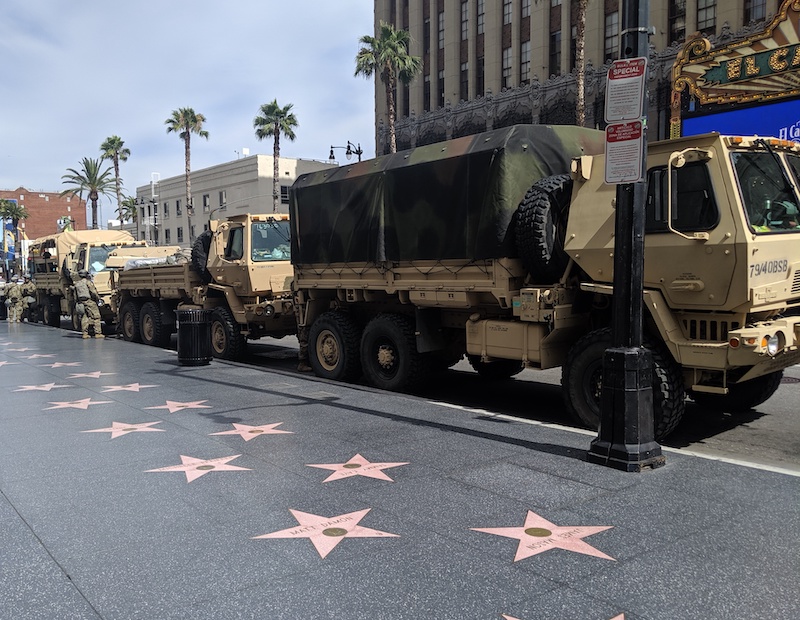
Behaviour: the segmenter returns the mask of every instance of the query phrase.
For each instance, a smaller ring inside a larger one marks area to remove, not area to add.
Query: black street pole
[[[665,465],[660,445],[654,440],[653,395],[653,368],[651,355],[643,346],[644,221],[647,188],[645,182],[618,184],[616,195],[612,347],[606,351],[603,360],[603,374],[600,409],[600,426],[597,438],[591,444],[587,457],[589,461],[631,472]],[[649,0],[622,0],[621,58],[649,58]],[[647,97],[645,86],[643,110],[642,165],[646,172],[646,132]]]

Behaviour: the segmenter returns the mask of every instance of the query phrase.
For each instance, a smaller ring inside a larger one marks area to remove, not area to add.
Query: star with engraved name
[[[103,392],[128,391],[139,392],[141,389],[146,388],[158,387],[158,385],[133,383],[133,384],[113,386],[103,386]]]
[[[261,435],[268,434],[292,434],[294,432],[276,429],[276,427],[282,424],[282,423],[267,424],[259,426],[255,426],[233,423],[234,429],[220,432],[212,433],[209,435],[232,435],[237,434],[241,436],[245,441],[249,441]]]
[[[162,422],[158,421],[152,422],[136,424],[130,424],[122,422],[112,422],[112,427],[82,431],[79,432],[88,433],[111,432],[111,439],[112,439],[134,432],[165,432],[164,429],[160,429],[150,428],[153,426]]]
[[[404,465],[409,464],[408,462],[370,462],[359,454],[357,454],[345,463],[337,464],[307,464],[307,466],[334,471],[322,482],[327,482],[339,479],[355,476],[362,476],[391,482],[395,481],[381,470]]]
[[[62,384],[58,384],[54,383],[43,384],[39,385],[23,385],[12,391],[14,392],[33,391],[50,391],[53,389],[58,388],[73,387],[72,385]]]
[[[74,408],[87,410],[90,405],[106,404],[114,402],[112,401],[92,401],[91,398],[88,398],[75,401],[63,402],[49,402],[55,406],[46,408],[44,410],[49,410],[65,408]]]
[[[358,525],[371,509],[367,509],[331,517],[322,516],[290,509],[292,514],[298,522],[298,526],[254,537],[252,539],[283,538],[309,538],[319,554],[323,559],[345,538],[368,537],[398,537],[399,535],[368,528]]]
[[[25,348],[20,348],[6,349],[6,351],[13,352],[24,352],[32,350],[36,350],[33,348],[23,347]]]
[[[188,483],[212,471],[250,471],[250,469],[227,464],[242,455],[236,455],[206,460],[188,456],[180,455],[182,465],[176,465],[150,470],[146,470],[146,473],[153,472],[184,472]]]
[[[87,373],[75,373],[71,374],[67,377],[68,379],[83,378],[99,378],[102,376],[113,375],[117,373],[113,373],[98,371],[94,371]]]
[[[173,401],[167,400],[165,405],[149,407],[144,408],[149,410],[160,409],[168,409],[170,414],[172,413],[186,409],[199,408],[212,408],[209,406],[203,405],[207,400],[184,402]]]
[[[0,362],[0,367],[7,365],[14,365],[18,364],[17,362],[1,361]]]
[[[557,526],[529,510],[526,517],[524,525],[520,527],[472,528],[472,530],[511,538],[515,538],[519,541],[514,561],[518,561],[554,548],[558,548],[609,560],[616,560],[586,543],[582,539],[586,537],[610,529],[614,526]]]
[[[502,618],[504,618],[504,620],[520,620],[516,618],[506,614],[501,614]],[[625,618],[624,613],[618,615],[611,619],[612,620],[625,620]]]
[[[54,368],[79,366],[83,363],[79,362],[56,362],[52,364],[43,364],[39,366],[43,366]]]
[[[31,354],[33,355],[23,356],[22,359],[29,359],[48,358],[54,357],[57,355],[53,354]]]

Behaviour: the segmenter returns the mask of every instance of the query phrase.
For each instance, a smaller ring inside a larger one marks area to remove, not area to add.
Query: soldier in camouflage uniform
[[[34,284],[31,280],[30,275],[24,275],[24,282],[20,284],[21,297],[19,302],[20,306],[18,313],[18,318],[21,322],[26,315],[28,322],[34,322],[34,317],[31,316],[30,309],[35,303],[36,289]]]
[[[90,338],[89,331],[90,324],[94,326],[94,330],[95,338],[103,339],[101,320],[100,314],[98,306],[99,296],[94,284],[90,278],[88,271],[81,269],[78,273],[79,277],[74,284],[76,303],[83,305],[83,313],[77,312],[81,317],[82,338],[86,339]]]
[[[12,278],[10,285],[7,286],[5,291],[8,302],[8,322],[19,322],[21,318],[22,306],[21,301],[22,297],[20,285],[16,279]]]

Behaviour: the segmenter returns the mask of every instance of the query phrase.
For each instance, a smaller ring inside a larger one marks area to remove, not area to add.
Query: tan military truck
[[[563,393],[568,410],[585,426],[598,426],[603,351],[609,347],[613,277],[615,187],[605,184],[601,133],[562,127],[518,126],[420,148],[298,178],[291,191],[292,249],[300,326],[309,333],[309,362],[318,376],[347,381],[363,375],[372,386],[392,390],[412,389],[465,355],[480,374],[489,379],[509,378],[525,368],[562,368]],[[800,318],[789,315],[800,306],[800,230],[797,226],[800,178],[800,145],[780,140],[710,134],[649,144],[648,156],[644,285],[646,346],[653,352],[655,432],[659,440],[673,430],[684,414],[686,394],[704,406],[728,410],[747,409],[766,401],[780,385],[783,369],[800,361]]]
[[[192,248],[190,261],[166,260],[154,265],[149,261],[137,261],[117,272],[114,282],[114,307],[118,314],[122,335],[125,340],[159,346],[164,346],[177,327],[177,309],[207,309],[211,311],[211,346],[214,357],[237,360],[245,354],[247,341],[269,336],[277,338],[296,333],[291,293],[292,266],[289,260],[290,247],[287,215],[255,215],[245,214],[210,222],[210,228],[198,237]]]
[[[64,232],[39,238],[29,245],[29,267],[36,290],[36,304],[39,316],[44,323],[51,326],[60,326],[61,316],[69,317],[77,330],[80,326],[80,320],[75,311],[75,303],[71,289],[73,277],[81,268],[91,273],[100,297],[99,307],[103,323],[111,328],[114,324],[116,317],[110,305],[112,267],[106,263],[111,255],[147,256],[159,253],[158,249],[150,247],[143,241],[136,241],[129,232],[118,230],[81,230]]]

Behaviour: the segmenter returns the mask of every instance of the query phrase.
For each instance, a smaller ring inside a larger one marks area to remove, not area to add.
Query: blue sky
[[[137,186],[149,183],[152,171],[163,178],[183,174],[183,146],[176,134],[167,134],[164,122],[175,108],[190,107],[206,116],[209,141],[193,137],[192,170],[234,160],[244,147],[252,153],[272,154],[272,140],[257,141],[252,123],[261,105],[276,99],[281,106],[291,103],[299,122],[295,142],[281,141],[282,156],[326,160],[331,144],[361,143],[366,158],[374,156],[374,88],[372,80],[353,76],[359,37],[373,33],[373,3],[369,0],[161,0],[101,0],[4,0],[0,5],[0,82],[5,93],[0,99],[0,189],[23,187],[33,191],[61,191],[66,168],[78,168],[83,157],[98,157],[100,144],[111,135],[121,136],[132,155],[120,170],[127,192],[133,194]],[[103,211],[111,212],[111,202],[104,198]]]

